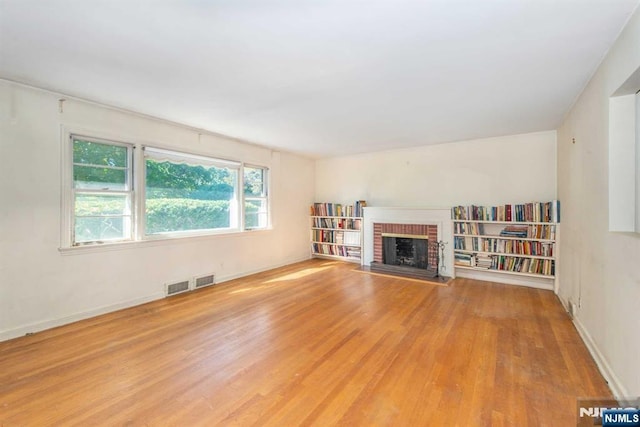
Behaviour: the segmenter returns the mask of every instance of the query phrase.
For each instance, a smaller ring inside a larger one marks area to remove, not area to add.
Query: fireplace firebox
[[[389,265],[395,265],[426,269],[428,268],[428,237],[424,236],[410,236],[387,234],[382,234],[383,244],[383,263]]]
[[[438,254],[435,244],[437,240],[437,229],[436,225],[374,223],[374,259],[370,264],[370,270],[375,271],[394,274],[408,277],[423,278],[432,278],[437,276]]]

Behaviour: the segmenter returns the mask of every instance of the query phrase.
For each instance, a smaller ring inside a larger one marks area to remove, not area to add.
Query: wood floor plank
[[[555,295],[548,291],[461,279],[444,286],[356,271],[352,264],[321,260],[311,260],[20,338],[0,343],[0,426],[44,425],[186,425],[190,426],[375,425],[554,426],[575,425],[576,397],[611,397],[608,387]]]

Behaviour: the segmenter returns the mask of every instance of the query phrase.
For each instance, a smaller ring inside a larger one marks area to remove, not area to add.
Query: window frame
[[[269,229],[271,226],[271,214],[270,209],[271,205],[270,200],[270,182],[269,184],[270,176],[270,171],[268,167],[254,164],[243,164],[242,167],[242,222],[243,231],[253,231]],[[246,227],[246,216],[245,205],[247,200],[264,200],[266,204],[266,219],[264,227]],[[263,169],[263,178],[262,183],[264,196],[253,196],[247,197],[244,190],[245,181],[244,177],[245,173],[245,168],[258,169]]]
[[[68,195],[67,221],[68,247],[78,247],[129,242],[136,241],[136,208],[135,193],[136,183],[134,173],[135,161],[134,157],[135,145],[117,140],[88,136],[83,133],[69,133],[67,137],[67,162],[66,171],[68,177],[64,186]],[[123,226],[128,229],[127,235],[120,239],[111,239],[80,242],[75,241],[75,227],[76,221],[75,206],[77,194],[97,194],[125,196],[129,208],[128,225],[125,221],[127,216],[123,214]],[[126,169],[126,182],[124,190],[97,189],[76,189],[74,177],[75,166],[86,166],[99,167],[103,165],[91,165],[75,164],[74,159],[74,144],[76,140],[84,141],[99,144],[126,148],[127,165]]]
[[[118,137],[111,134],[76,128],[71,129],[61,125],[61,193],[60,252],[67,253],[90,250],[109,250],[132,245],[192,238],[204,238],[218,235],[230,235],[241,233],[271,230],[271,217],[270,166],[255,163],[246,163],[242,161],[220,158],[213,155],[205,154],[163,146],[163,144]],[[235,215],[236,226],[228,228],[180,231],[146,235],[146,217],[145,213],[146,191],[146,167],[144,149],[148,149],[176,153],[188,157],[205,159],[222,165],[236,165],[238,178],[235,196],[237,207]],[[126,239],[82,242],[75,243],[75,198],[73,144],[74,138],[103,144],[127,147],[128,171],[127,177],[129,185],[127,190],[130,206],[130,236]],[[245,228],[244,167],[259,168],[265,170],[265,197],[267,208],[266,226],[259,228]]]
[[[148,240],[160,240],[170,238],[175,238],[207,235],[226,234],[242,231],[238,217],[244,213],[239,206],[239,189],[242,182],[241,176],[243,168],[242,162],[228,160],[197,154],[193,154],[182,151],[161,148],[156,145],[142,145],[141,173],[142,177],[141,190],[139,194],[140,201],[138,204],[140,208],[139,233],[139,240],[143,241]],[[209,164],[208,165],[220,168],[225,167],[236,170],[238,177],[234,193],[234,199],[236,206],[235,219],[230,215],[231,226],[224,228],[189,230],[183,230],[150,234],[147,234],[146,213],[146,183],[147,179],[146,172],[146,158],[154,158],[145,154],[149,152],[161,153],[165,154],[167,159],[173,158],[190,159],[195,161],[200,160]]]

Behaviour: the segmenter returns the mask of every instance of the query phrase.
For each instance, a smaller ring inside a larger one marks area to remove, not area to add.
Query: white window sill
[[[187,243],[202,240],[213,240],[222,238],[241,237],[246,237],[270,232],[273,228],[269,227],[262,229],[253,229],[242,231],[238,230],[219,232],[214,232],[206,234],[188,235],[159,235],[148,237],[144,240],[134,241],[122,241],[109,243],[109,242],[58,248],[58,251],[63,255],[74,255],[99,252],[125,250],[142,247],[146,247],[168,245],[180,243]]]

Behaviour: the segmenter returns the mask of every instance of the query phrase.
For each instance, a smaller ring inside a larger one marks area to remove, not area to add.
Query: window
[[[146,146],[145,153],[146,178],[145,183],[145,231],[147,235],[200,230],[231,229],[238,229],[237,199],[238,175],[240,163],[222,161],[215,159],[150,148]]]
[[[75,135],[70,135],[70,151],[64,148],[71,165],[64,179],[70,189],[70,197],[64,196],[63,245],[70,246],[209,234],[224,231],[228,232],[241,231],[243,218],[244,229],[263,229],[268,227],[268,195],[267,168],[260,166],[244,166],[241,162],[225,160],[156,148]]]
[[[268,217],[267,179],[267,169],[262,167],[245,166],[243,175],[244,183],[244,219],[245,229],[262,229],[267,227]]]
[[[110,143],[75,136],[72,140],[73,149],[73,244],[83,244],[89,242],[116,241],[128,240],[132,239],[132,149],[130,145]]]

